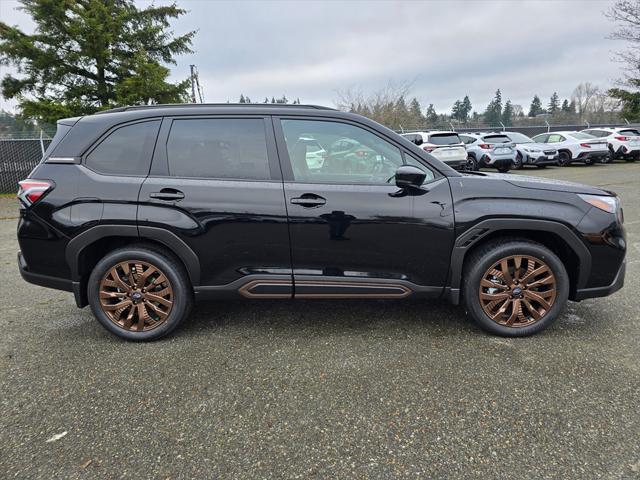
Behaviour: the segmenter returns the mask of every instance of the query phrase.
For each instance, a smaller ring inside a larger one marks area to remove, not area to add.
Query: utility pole
[[[204,98],[202,89],[199,82],[199,78],[197,69],[195,65],[190,65],[191,94],[191,103],[204,103]]]

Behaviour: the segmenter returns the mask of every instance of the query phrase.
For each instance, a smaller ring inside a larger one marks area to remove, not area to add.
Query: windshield
[[[582,132],[574,132],[566,134],[573,138],[581,140],[582,140],[597,138],[593,135]]]
[[[463,143],[457,134],[453,133],[444,133],[442,134],[434,134],[430,135],[429,139],[429,143],[436,145],[451,145]]]
[[[534,141],[529,137],[521,133],[517,132],[510,132],[509,134],[508,132],[508,137],[514,142],[518,144],[530,143],[534,143]]]
[[[505,135],[489,135],[482,138],[488,143],[511,143],[512,141],[510,138]]]

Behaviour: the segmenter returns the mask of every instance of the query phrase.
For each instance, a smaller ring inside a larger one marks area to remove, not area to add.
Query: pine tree
[[[461,121],[467,122],[471,113],[472,109],[472,105],[468,95],[465,95],[465,96],[462,102],[462,111],[461,109],[462,117]]]
[[[456,100],[453,105],[452,107],[451,114],[452,118],[456,120],[461,121],[463,116],[462,112],[463,106],[462,108],[462,103],[460,100]]]
[[[499,88],[496,92],[494,97],[487,107],[485,114],[485,121],[488,125],[493,126],[497,125],[501,122],[502,118],[502,103],[501,92]]]
[[[437,123],[438,119],[439,118],[437,113],[436,112],[433,104],[429,104],[429,105],[426,112],[426,119],[428,123],[432,126],[433,126]]]
[[[569,101],[566,99],[562,102],[561,111],[566,113],[569,112]]]
[[[22,8],[31,16],[35,26],[34,34],[27,34],[0,21],[0,57],[3,64],[13,64],[18,72],[18,77],[9,72],[2,80],[1,90],[4,98],[16,98],[23,115],[52,123],[63,117],[83,115],[127,103],[139,104],[180,102],[188,99],[188,80],[174,84],[168,82],[169,70],[163,64],[175,63],[174,56],[191,52],[190,46],[195,35],[193,31],[177,37],[169,30],[170,20],[182,16],[186,11],[174,5],[162,6],[151,5],[140,9],[133,0],[70,1],[21,0]]]
[[[530,117],[534,117],[539,114],[544,113],[540,99],[537,95],[534,95],[529,111],[528,116]]]
[[[424,118],[422,114],[421,107],[419,101],[414,97],[411,101],[409,107],[410,125],[414,127],[422,126],[424,122]]]
[[[242,104],[246,103],[245,100],[245,98],[243,94],[240,95],[239,103]]]
[[[504,107],[502,114],[502,123],[506,126],[510,126],[512,125],[513,117],[513,108],[512,104],[510,100],[507,100]]]
[[[548,112],[552,114],[555,114],[560,108],[560,101],[557,93],[555,91],[550,98],[550,100],[548,106]]]

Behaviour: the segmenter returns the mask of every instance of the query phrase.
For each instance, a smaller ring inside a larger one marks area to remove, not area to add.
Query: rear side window
[[[145,122],[127,125],[114,130],[95,147],[87,156],[85,160],[86,166],[97,172],[109,175],[144,175],[148,174],[155,141],[160,124],[160,120]]]
[[[461,143],[460,137],[456,134],[432,134],[429,138],[429,143],[436,145],[452,145]]]
[[[270,178],[264,120],[260,119],[186,119],[173,121],[167,142],[167,156],[170,175],[181,177],[227,178],[261,180]]]
[[[463,143],[466,144],[470,144],[475,142],[477,138],[463,135],[460,135],[460,137]]]
[[[638,130],[634,129],[627,129],[623,130],[621,130],[618,132],[625,135],[636,136],[640,135],[640,133]]]
[[[51,154],[55,148],[67,134],[71,130],[72,126],[59,123],[55,134],[51,142],[47,148],[44,153],[43,158],[47,158]]]

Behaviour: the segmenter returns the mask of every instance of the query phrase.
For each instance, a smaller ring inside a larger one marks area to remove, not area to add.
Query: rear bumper
[[[577,290],[573,300],[579,301],[584,299],[602,297],[610,295],[616,292],[622,288],[624,284],[624,280],[626,269],[626,262],[623,261],[612,284],[604,287],[590,288],[581,289]]]
[[[447,160],[442,162],[446,164],[446,165],[457,170],[465,169],[467,165],[467,159],[465,158],[466,159],[456,160]]]
[[[39,274],[31,272],[21,252],[18,252],[17,256],[19,271],[22,278],[29,283],[48,288],[66,291],[73,292],[77,306],[81,308],[87,305],[86,300],[86,295],[81,294],[83,293],[79,282],[74,282],[68,279]]]
[[[583,152],[579,153],[577,157],[573,160],[575,161],[594,160],[606,158],[609,156],[608,151],[597,151],[593,152]]]

